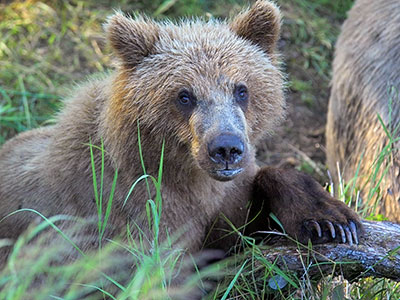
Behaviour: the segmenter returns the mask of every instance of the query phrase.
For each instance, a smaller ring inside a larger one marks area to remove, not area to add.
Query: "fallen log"
[[[301,245],[292,245],[274,246],[263,252],[263,256],[269,261],[277,266],[282,270],[292,272],[299,278],[306,276],[314,281],[328,275],[341,275],[346,279],[351,281],[366,277],[387,278],[400,282],[400,225],[389,222],[379,222],[363,221],[365,232],[358,245],[338,244],[333,244],[311,245],[307,246]]]

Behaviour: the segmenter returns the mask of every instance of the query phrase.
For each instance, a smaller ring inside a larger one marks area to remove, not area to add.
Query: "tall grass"
[[[33,213],[39,216],[44,221],[32,226],[26,233],[20,236],[11,249],[7,262],[0,275],[0,299],[43,299],[47,298],[60,299],[80,299],[91,292],[96,291],[114,299],[152,299],[152,293],[167,295],[171,276],[174,267],[183,255],[183,250],[173,249],[171,240],[164,244],[160,245],[158,238],[161,214],[161,190],[163,146],[158,178],[148,175],[157,190],[155,200],[149,199],[146,204],[150,226],[153,230],[154,237],[143,237],[139,238],[153,241],[150,252],[143,244],[139,246],[136,240],[129,239],[132,236],[128,225],[127,233],[130,244],[125,244],[121,241],[109,240],[103,245],[104,235],[112,208],[115,188],[118,177],[116,170],[107,203],[103,203],[105,151],[102,143],[100,147],[89,143],[94,192],[97,208],[98,250],[93,249],[89,253],[81,250],[76,240],[76,234],[85,229],[86,222],[71,216],[56,216],[47,218],[39,212],[32,209],[22,209],[10,214],[6,218],[18,213]],[[105,273],[115,266],[122,266],[132,274],[127,274],[113,271],[110,276]],[[100,170],[96,169],[95,155],[94,151],[100,151]],[[57,223],[69,221],[72,225],[59,227]],[[72,255],[74,259],[69,259],[71,249],[70,245],[79,255]],[[106,290],[111,284],[114,295]],[[3,248],[11,243],[3,241]],[[125,254],[123,259],[120,254],[122,250]],[[146,178],[142,176],[133,186],[139,181]],[[59,243],[61,238],[67,243]],[[131,268],[136,265],[134,273]],[[121,277],[124,283],[118,282]],[[60,264],[60,260],[68,260]],[[92,276],[86,276],[89,271]],[[96,176],[99,171],[101,176]],[[82,234],[84,239],[88,237]],[[104,212],[103,206],[107,207]],[[164,272],[168,269],[170,273]]]
[[[398,89],[392,86],[388,88],[388,108],[387,119],[383,120],[382,116],[378,112],[376,117],[387,138],[385,143],[382,148],[378,148],[373,162],[365,161],[365,153],[361,154],[354,176],[347,182],[344,181],[341,175],[340,165],[337,165],[337,169],[339,181],[338,193],[337,194],[340,199],[356,209],[364,218],[376,220],[381,220],[385,217],[376,213],[381,204],[383,195],[382,193],[384,180],[393,164],[393,156],[398,150],[397,145],[400,140],[400,123],[393,119],[393,105],[399,101]],[[368,168],[371,171],[367,174],[361,174],[360,169],[364,170]],[[362,190],[364,199],[359,198]]]

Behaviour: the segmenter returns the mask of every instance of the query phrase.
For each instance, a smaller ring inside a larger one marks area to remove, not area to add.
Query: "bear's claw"
[[[356,225],[352,220],[350,223],[350,229],[354,239],[355,243],[358,244],[359,242],[357,233],[357,229]]]
[[[309,220],[304,223],[305,227],[309,229],[312,232],[316,232],[319,239],[323,238],[323,234],[326,230],[323,226],[324,224],[330,235],[329,240],[336,240],[336,233],[338,230],[339,236],[339,242],[343,243],[347,242],[350,246],[354,244],[358,244],[359,242],[356,224],[351,220],[348,225],[344,225],[336,223],[333,224],[331,221],[326,220],[318,222],[314,220]],[[337,228],[335,231],[335,227]]]
[[[336,235],[335,229],[334,228],[334,224],[333,226],[332,222],[329,221],[325,221],[326,225],[330,231],[332,238],[333,239],[335,239]]]
[[[322,232],[321,227],[317,221],[311,220],[312,221],[307,221],[305,224],[306,227],[311,227],[311,228],[316,230],[317,233],[319,238],[323,237],[322,236]]]

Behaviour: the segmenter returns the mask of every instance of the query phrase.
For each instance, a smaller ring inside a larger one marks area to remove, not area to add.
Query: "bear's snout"
[[[213,138],[209,141],[207,145],[208,155],[209,160],[212,165],[210,174],[216,179],[222,181],[227,181],[232,179],[244,170],[241,163],[245,155],[245,151],[246,147],[243,141],[239,136],[229,133],[222,133]]]
[[[208,145],[208,153],[210,158],[214,163],[218,164],[222,164],[227,167],[232,164],[235,164],[241,161],[244,150],[244,144],[242,140],[237,136],[230,134],[221,134],[211,140]]]

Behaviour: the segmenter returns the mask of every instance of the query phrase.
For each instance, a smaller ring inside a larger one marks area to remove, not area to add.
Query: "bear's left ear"
[[[120,12],[118,12],[109,18],[107,23],[104,26],[107,36],[108,41],[115,52],[125,65],[129,67],[133,67],[140,63],[143,59],[152,53],[155,43],[158,39],[159,35],[159,26],[154,22],[139,16],[134,19],[127,17]]]
[[[275,50],[276,44],[279,38],[281,21],[280,13],[278,7],[274,4],[268,1],[259,0],[248,10],[241,13],[230,23],[230,28],[239,36],[250,41],[259,46],[268,54],[273,54]]]

